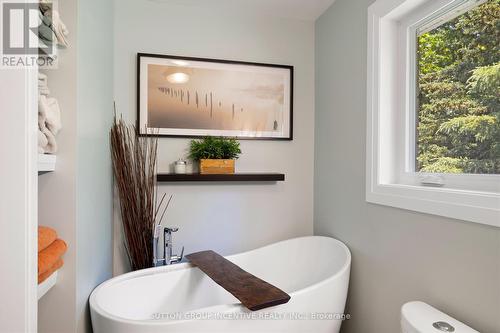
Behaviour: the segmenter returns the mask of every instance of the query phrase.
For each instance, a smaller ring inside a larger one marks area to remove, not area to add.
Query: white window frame
[[[415,106],[416,70],[416,30],[452,8],[463,11],[465,0],[378,0],[368,8],[367,123],[366,200],[369,202],[500,227],[500,175],[446,174],[425,174],[415,172],[415,127],[416,111]],[[445,183],[443,187],[430,187],[421,185],[422,176],[431,176]]]

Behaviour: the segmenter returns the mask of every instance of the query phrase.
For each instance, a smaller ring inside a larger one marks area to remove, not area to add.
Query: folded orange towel
[[[43,226],[39,226],[38,229],[38,252],[42,251],[55,241],[57,238],[57,234],[55,230],[51,228]]]
[[[44,281],[57,270],[62,267],[63,263],[63,261],[64,260],[60,259],[56,261],[56,263],[45,272],[41,274],[38,275],[38,284],[42,283]]]
[[[57,239],[51,244],[46,248],[38,253],[38,273],[39,275],[48,271],[51,267],[55,265],[55,264],[67,250],[67,246],[65,242],[61,239]]]

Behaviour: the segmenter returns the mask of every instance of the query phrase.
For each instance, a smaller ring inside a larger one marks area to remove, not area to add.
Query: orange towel
[[[57,234],[55,230],[51,228],[43,226],[39,226],[38,229],[38,252],[42,251],[55,241],[57,238]]]
[[[51,267],[45,272],[43,273],[38,275],[38,284],[42,283],[44,281],[64,264],[62,259],[58,259],[55,264]]]
[[[48,271],[51,267],[55,265],[56,263],[62,256],[67,250],[67,246],[65,242],[61,239],[57,239],[45,249],[38,253],[38,273],[39,275]]]

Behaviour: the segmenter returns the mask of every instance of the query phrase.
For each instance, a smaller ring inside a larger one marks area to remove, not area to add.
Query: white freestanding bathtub
[[[213,281],[200,270],[188,263],[184,263],[142,270],[122,275],[108,280],[95,289],[90,298],[91,317],[94,333],[154,333],[183,332],[187,333],[202,332],[273,332],[328,333],[339,332],[342,320],[348,288],[351,257],[348,248],[341,242],[332,238],[314,236],[287,240],[244,253],[225,257],[243,269],[287,292],[292,297],[288,303],[253,312],[243,307],[237,299]]]

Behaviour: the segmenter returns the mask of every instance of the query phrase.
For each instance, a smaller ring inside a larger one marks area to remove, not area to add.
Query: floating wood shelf
[[[218,284],[229,292],[239,300],[246,307],[251,311],[255,311],[274,306],[286,303],[290,300],[290,296],[282,290],[255,276],[245,271],[238,266],[213,251],[203,251],[187,255],[186,258],[200,269]]]
[[[161,173],[157,175],[157,182],[270,182],[285,181],[285,175],[278,173],[246,173],[224,174],[202,174],[198,173],[182,174]]]

